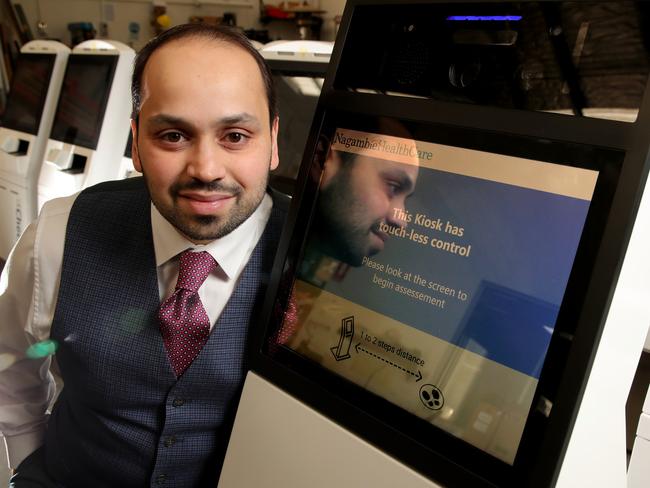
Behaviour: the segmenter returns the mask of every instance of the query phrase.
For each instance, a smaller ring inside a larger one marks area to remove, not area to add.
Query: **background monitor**
[[[118,59],[118,56],[108,55],[78,55],[72,54],[69,59],[57,108],[50,138],[62,142],[91,149],[96,149],[104,115]]]
[[[132,147],[133,141],[132,137],[132,133],[129,129],[127,141],[124,152],[123,157],[130,159],[131,159],[132,155]]]
[[[293,194],[296,180],[304,152],[312,121],[324,79],[324,72],[317,74],[286,74],[273,70],[273,74],[276,90],[280,115],[280,123],[278,137],[278,147],[280,162],[279,166],[271,175],[271,181],[274,187],[288,194]]]
[[[21,53],[18,59],[11,86],[5,110],[0,119],[0,125],[7,128],[35,135],[37,134],[43,110],[56,55],[52,54],[41,54]]]
[[[278,138],[278,147],[280,163],[278,168],[271,173],[271,183],[273,187],[290,195],[294,194],[295,185],[307,140],[327,69],[333,44],[319,41],[274,41],[261,48],[260,52],[267,62],[273,75],[276,91],[280,122]]]

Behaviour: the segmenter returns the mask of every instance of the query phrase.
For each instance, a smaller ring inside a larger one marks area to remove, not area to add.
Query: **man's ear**
[[[132,138],[131,155],[134,167],[138,172],[142,173],[142,166],[139,154],[137,139],[138,135],[138,128],[136,119],[131,119],[130,123],[131,127]]]
[[[334,150],[330,146],[327,153],[327,156],[324,163],[323,171],[321,179],[321,186],[326,187],[329,182],[338,173],[341,168],[342,164],[342,160],[338,151]]]
[[[272,150],[270,164],[270,170],[274,170],[278,167],[279,163],[279,157],[277,139],[279,127],[279,116],[276,116],[273,122],[271,129],[272,146]]]

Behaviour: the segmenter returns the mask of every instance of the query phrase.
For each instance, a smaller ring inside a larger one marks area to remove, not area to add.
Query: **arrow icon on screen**
[[[355,345],[355,350],[358,354],[362,352],[393,367],[405,372],[411,375],[416,378],[416,382],[419,382],[422,378],[422,374],[419,369],[416,373],[405,368],[374,353],[362,347],[360,342]]]

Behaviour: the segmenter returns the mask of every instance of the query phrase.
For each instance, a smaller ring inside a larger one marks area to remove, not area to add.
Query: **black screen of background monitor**
[[[50,138],[59,141],[92,149],[96,149],[106,107],[111,88],[118,57],[110,55],[73,55],[69,59],[57,108]]]
[[[124,153],[124,157],[131,159],[132,157],[132,147],[133,141],[132,136],[132,132],[133,131],[129,130],[127,142]]]
[[[277,104],[280,117],[280,123],[278,137],[278,149],[280,160],[279,167],[270,174],[270,185],[276,189],[289,195],[294,195],[295,185],[311,125],[329,61],[325,62],[313,62],[290,60],[267,59],[267,63],[272,72],[276,89]]]
[[[421,445],[446,457],[484,478],[501,485],[507,485],[524,478],[539,455],[538,449],[545,432],[545,417],[536,409],[541,395],[553,402],[569,353],[567,338],[573,336],[597,252],[620,172],[624,154],[620,151],[563,142],[461,129],[434,124],[410,123],[402,120],[415,140],[471,149],[598,171],[598,177],[551,339],[541,370],[536,391],[514,461],[511,465],[456,437],[322,366],[317,362],[276,341],[286,312],[290,310],[289,297],[304,257],[305,245],[313,222],[319,183],[323,168],[323,154],[317,151],[311,166],[302,170],[305,177],[301,203],[290,239],[274,304],[270,309],[270,322],[265,342],[265,353],[327,390],[347,404],[381,422],[388,430],[397,425],[401,432]],[[335,112],[329,112],[321,132],[321,141],[331,141],[337,128],[342,127],[377,133],[374,118]],[[483,299],[506,303],[511,297],[510,292],[488,284],[477,295],[476,307],[484,307]],[[382,433],[372,432],[371,438],[382,438]],[[498,314],[490,316],[490,320],[499,322]],[[345,425],[346,419],[337,418]]]
[[[285,75],[274,71],[274,79],[278,101],[278,108],[280,116],[278,138],[278,149],[280,161],[279,167],[271,173],[271,185],[287,194],[293,194],[295,182],[301,164],[306,142],[308,137],[319,96],[324,74],[320,77],[309,74]],[[305,91],[300,82],[308,86],[309,90]],[[301,77],[297,84],[295,76]]]
[[[0,126],[36,135],[38,130],[56,57],[54,54],[22,53],[18,59],[9,93],[5,110],[0,121]]]
[[[465,2],[456,1],[413,5],[399,4],[356,7],[335,83],[336,88],[355,90],[362,89],[416,96],[443,101],[535,111],[556,111],[569,115],[634,121],[642,100],[650,70],[647,42],[650,19],[650,3],[641,1]],[[376,36],[377,32],[392,33],[385,36]]]

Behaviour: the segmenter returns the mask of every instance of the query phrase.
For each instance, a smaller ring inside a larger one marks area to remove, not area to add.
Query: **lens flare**
[[[53,340],[49,339],[42,341],[38,342],[30,346],[26,351],[26,355],[28,358],[35,359],[44,358],[51,355],[54,355],[58,347],[58,343]]]
[[[2,353],[4,354],[0,354],[0,371],[7,369],[14,364],[17,360],[16,356],[12,354],[6,353]]]

